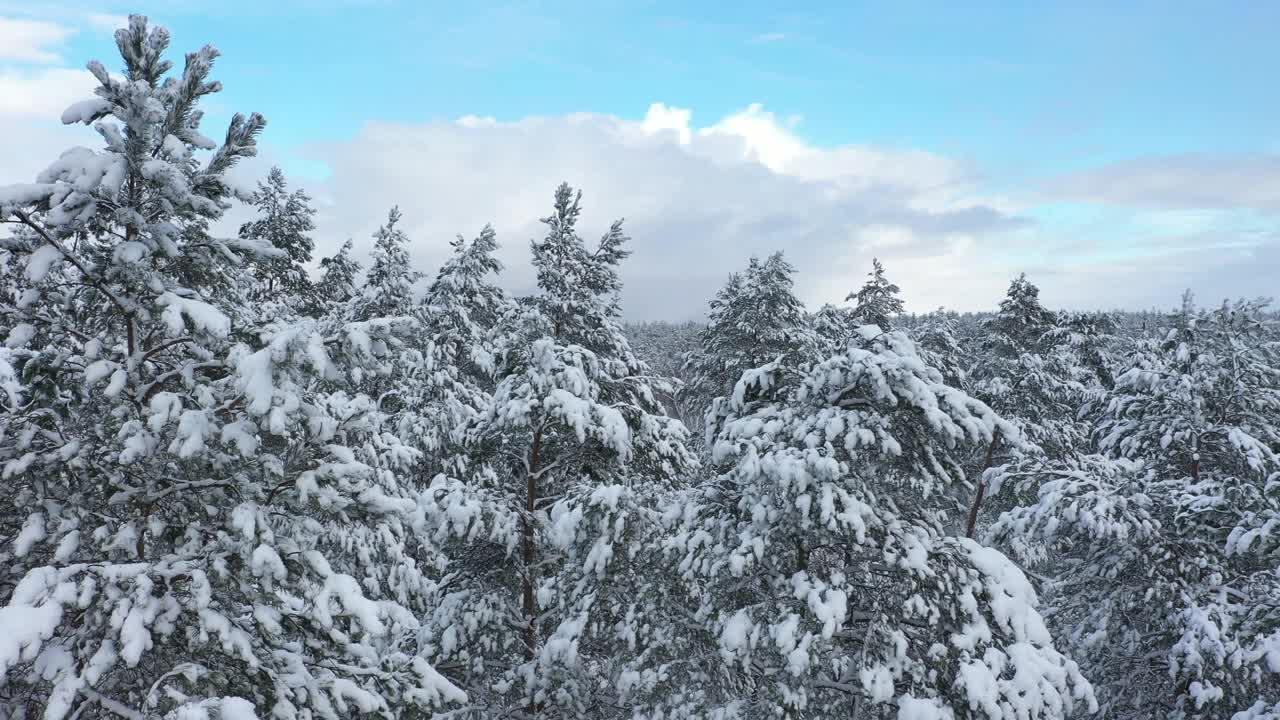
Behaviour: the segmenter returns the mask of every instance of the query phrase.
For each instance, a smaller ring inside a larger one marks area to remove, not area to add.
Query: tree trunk
[[[534,517],[538,490],[537,483],[540,461],[542,430],[534,432],[526,478],[526,496],[525,511],[522,517],[521,540],[521,551],[523,567],[522,588],[522,608],[525,622],[524,633],[526,659],[531,660],[535,657],[537,636],[536,627],[536,604],[533,567],[536,559]]]
[[[126,325],[127,347],[130,367],[134,360],[133,356],[138,349],[135,334],[134,320],[132,311],[126,311],[124,320]],[[126,229],[126,241],[132,242],[136,236],[137,232],[133,225],[129,225]]]
[[[972,539],[974,536],[978,514],[985,497],[986,486],[984,477],[986,471],[992,466],[995,452],[1000,436],[997,430],[988,446],[983,467],[978,479],[974,500],[969,512],[967,522],[966,537]]]

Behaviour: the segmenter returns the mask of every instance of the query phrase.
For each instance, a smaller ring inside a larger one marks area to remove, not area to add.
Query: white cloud
[[[438,265],[455,233],[473,234],[488,221],[498,230],[511,289],[526,291],[532,282],[527,242],[542,232],[537,220],[548,212],[552,190],[563,179],[585,191],[584,234],[600,233],[615,217],[625,217],[634,253],[624,264],[624,310],[633,319],[700,317],[712,293],[751,256],[784,249],[799,271],[796,290],[809,305],[840,301],[864,280],[872,256],[880,257],[903,292],[910,310],[922,311],[941,306],[967,310],[995,308],[1011,277],[1024,270],[1041,286],[1047,303],[1061,307],[1170,306],[1185,285],[1200,288],[1207,296],[1274,293],[1272,282],[1258,268],[1280,258],[1280,239],[1270,235],[1237,244],[1238,232],[1222,222],[1197,218],[1137,237],[1090,243],[1060,236],[1062,229],[1038,226],[1022,216],[1027,206],[985,189],[981,177],[970,164],[930,152],[867,146],[820,148],[804,141],[789,124],[755,105],[705,126],[695,125],[692,111],[657,103],[638,121],[587,113],[500,122],[487,117],[413,125],[371,123],[351,140],[310,146],[308,156],[330,168],[330,178],[310,187],[326,204],[320,222],[321,252],[330,252],[348,236],[367,249],[370,234],[393,203],[404,211],[417,265],[430,272]]]
[[[88,71],[52,67],[25,69],[0,67],[0,138],[4,138],[4,161],[0,165],[0,185],[32,181],[37,173],[45,168],[67,148],[76,144],[93,146],[97,139],[93,131],[82,126],[71,128],[63,127],[59,120],[61,114],[71,103],[91,97],[96,82]]]
[[[1096,309],[1128,308],[1133,309],[1172,308],[1184,290],[1192,289],[1200,305],[1212,306],[1226,299],[1264,296],[1276,298],[1275,268],[1280,266],[1280,234],[1272,233],[1252,244],[1235,244],[1224,238],[1193,236],[1164,238],[1165,244],[1137,257],[1075,260],[1028,266],[1026,272],[1042,289],[1042,298],[1048,305]]]
[[[0,186],[12,184],[33,182],[37,174],[46,168],[66,150],[74,146],[99,147],[101,140],[92,129],[81,126],[61,126],[56,117],[42,120],[4,115],[0,112],[0,138],[20,138],[20,142],[11,146],[6,144],[0,164]]]
[[[56,49],[77,30],[73,27],[43,20],[13,18],[0,16],[0,60],[30,63],[55,63],[61,61]]]
[[[1230,208],[1251,209],[1266,212],[1280,212],[1280,154],[1194,155],[1193,154],[1130,159],[1097,168],[1055,178],[1046,184],[1045,191],[1048,197],[1120,206],[1165,209],[1215,209]]]
[[[772,113],[763,110],[761,104],[753,104],[743,111],[730,115],[719,122],[699,132],[701,136],[715,138],[719,137],[728,138],[741,143],[745,150],[747,159],[754,160],[776,172],[784,172],[793,164],[819,152],[811,148],[784,127]]]
[[[654,135],[664,132],[673,132],[678,142],[683,145],[687,145],[691,140],[692,136],[690,125],[692,114],[690,110],[666,106],[662,103],[653,103],[649,108],[641,124],[641,129],[645,134]]]
[[[92,91],[97,85],[96,81],[88,71],[63,68],[53,68],[25,69],[0,67],[0,98],[4,98],[0,116],[26,116],[46,119],[55,123],[63,110],[72,103],[92,96]]]
[[[430,270],[437,266],[455,233],[473,234],[488,221],[498,230],[513,289],[526,289],[533,279],[527,261],[528,241],[541,232],[536,219],[547,214],[553,189],[562,179],[584,189],[584,234],[602,233],[613,218],[625,217],[634,253],[624,266],[626,313],[632,318],[686,318],[700,316],[714,290],[751,255],[784,249],[800,270],[797,289],[808,303],[839,301],[864,278],[872,253],[880,253],[918,310],[946,303],[970,308],[994,305],[1014,269],[992,258],[995,249],[1016,239],[1004,231],[1024,225],[1012,210],[971,191],[972,172],[958,163],[931,153],[853,146],[829,150],[807,144],[778,118],[755,104],[705,127],[694,127],[690,110],[654,104],[640,122],[595,113],[504,122],[473,117],[419,125],[370,123],[352,140],[311,145],[307,155],[330,168],[330,178],[310,188],[326,205],[319,222],[322,252],[330,252],[348,236],[367,248],[369,235],[393,203],[402,207],[418,265]],[[973,295],[935,281],[934,270],[960,279]]]

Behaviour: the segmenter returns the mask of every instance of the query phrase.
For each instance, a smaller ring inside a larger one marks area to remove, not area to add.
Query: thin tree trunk
[[[538,490],[537,483],[540,462],[542,431],[538,430],[534,433],[530,455],[530,460],[526,475],[526,497],[525,512],[522,518],[521,541],[521,550],[523,566],[522,591],[525,624],[524,633],[526,659],[532,660],[535,655],[537,634],[536,629],[536,606],[533,568],[536,558],[534,518]]]
[[[978,514],[985,497],[986,485],[984,477],[986,471],[992,466],[995,452],[1000,436],[997,430],[988,446],[983,467],[978,479],[974,500],[969,512],[967,522],[966,537],[972,539],[974,536]]]
[[[126,324],[127,344],[130,366],[133,361],[133,356],[138,349],[135,334],[133,315],[132,311],[126,311],[124,320]],[[126,229],[126,241],[132,242],[136,236],[137,232],[133,225],[129,225]]]

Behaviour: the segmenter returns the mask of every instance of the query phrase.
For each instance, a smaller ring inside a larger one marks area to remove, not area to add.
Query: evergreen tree
[[[972,538],[983,521],[1028,498],[1004,497],[988,508],[991,492],[983,477],[986,472],[1025,452],[1057,458],[1069,457],[1089,444],[1089,424],[1077,411],[1093,397],[1081,379],[1082,372],[1075,358],[1069,353],[1054,352],[1052,338],[1057,330],[1058,315],[1040,305],[1038,288],[1022,274],[1011,283],[997,313],[981,322],[981,333],[967,373],[972,393],[1016,426],[1026,446],[1008,442],[1011,438],[998,436],[968,460],[970,475],[977,479],[964,532]]]
[[[878,258],[873,258],[873,270],[869,275],[870,279],[856,293],[851,293],[845,300],[853,300],[856,304],[851,313],[853,321],[858,325],[874,324],[886,331],[890,330],[891,319],[904,311],[902,300],[898,295],[900,291],[899,287],[888,280],[884,274],[884,269]]]
[[[1280,580],[1275,571],[1280,546],[1271,533],[1280,521],[1280,455],[1280,361],[1271,324],[1259,303],[1240,302],[1205,314],[1184,303],[1163,342],[1152,342],[1138,352],[1130,369],[1118,375],[1097,427],[1101,454],[1032,465],[1011,473],[1005,483],[1030,482],[1036,489],[1036,501],[1006,513],[994,527],[992,537],[1017,545],[1029,541],[1047,543],[1051,565],[1059,569],[1050,587],[1057,610],[1054,617],[1096,685],[1107,718],[1280,718],[1280,681],[1274,661],[1280,629]]]
[[[310,205],[310,197],[301,189],[289,193],[283,172],[277,167],[272,167],[265,181],[260,182],[250,201],[258,210],[259,217],[240,226],[240,238],[256,241],[282,251],[280,256],[258,260],[252,265],[257,282],[249,292],[249,299],[259,305],[270,304],[292,314],[314,312],[316,303],[313,287],[305,266],[311,260],[314,242],[308,234],[314,229],[314,210]]]
[[[655,493],[691,464],[681,424],[659,414],[654,398],[655,379],[632,352],[617,323],[618,262],[627,255],[621,224],[616,222],[593,249],[577,233],[580,195],[564,184],[556,191],[554,212],[546,218],[547,236],[532,244],[533,263],[538,272],[539,292],[507,313],[497,329],[497,381],[491,404],[472,432],[473,463],[484,468],[465,489],[478,509],[492,511],[492,520],[477,535],[488,549],[488,563],[472,562],[461,568],[432,623],[437,639],[433,661],[466,669],[460,680],[471,698],[470,711],[474,717],[507,717],[539,714],[586,718],[627,716],[627,695],[647,655],[640,651],[667,628],[650,610],[653,596],[642,587],[653,580],[635,572],[646,559],[640,555],[645,518],[654,516]]]
[[[813,331],[819,342],[819,354],[827,355],[840,351],[853,336],[859,324],[854,317],[851,308],[837,306],[830,303],[825,303],[812,316],[810,321]]]
[[[495,330],[512,305],[502,290],[494,283],[503,266],[494,256],[498,246],[494,230],[488,225],[471,243],[460,237],[452,243],[453,253],[438,272],[417,309],[420,342],[416,343],[424,359],[407,380],[405,431],[426,454],[423,470],[428,478],[445,471],[453,477],[467,477],[472,471],[465,439],[491,401],[496,377]]]
[[[667,671],[680,679],[667,704],[670,716],[756,718],[898,717],[927,718],[1058,717],[1093,706],[1091,689],[1072,661],[1057,651],[1036,608],[1036,595],[1026,577],[1000,553],[946,533],[946,488],[963,480],[962,450],[987,445],[997,432],[1016,436],[1016,430],[978,401],[944,384],[940,375],[921,361],[914,345],[903,333],[864,326],[846,349],[789,382],[782,375],[791,371],[776,362],[748,372],[720,406],[712,455],[721,473],[715,482],[695,489],[671,511],[677,519],[668,546],[686,584],[689,612],[672,620],[683,624],[682,662]]]
[[[1077,370],[1077,379],[1082,383],[1104,390],[1114,388],[1114,368],[1117,363],[1116,352],[1122,341],[1116,336],[1116,319],[1106,312],[1065,312],[1060,314],[1055,326],[1046,333],[1045,340],[1053,345],[1053,350],[1066,355],[1065,362]]]
[[[1005,298],[1001,302],[997,314],[985,323],[986,345],[990,352],[1008,358],[1014,358],[1027,353],[1036,353],[1044,347],[1044,335],[1056,325],[1056,318],[1054,313],[1044,308],[1039,299],[1039,289],[1026,278],[1025,274],[1020,274],[1010,285]]]
[[[0,477],[11,500],[0,505],[0,718],[186,720],[430,718],[1048,720],[1089,712],[1120,720],[1280,720],[1280,319],[1263,300],[1198,309],[1189,290],[1177,312],[1053,313],[1023,274],[993,313],[909,315],[878,258],[861,289],[808,315],[794,292],[794,270],[779,252],[732,274],[710,303],[709,324],[620,326],[621,265],[631,252],[620,220],[592,244],[581,237],[581,194],[562,184],[531,252],[538,288],[517,300],[502,292],[494,229],[457,241],[421,299],[398,207],[376,232],[366,274],[347,241],[310,282],[315,210],[275,167],[251,194],[231,190],[228,171],[255,152],[263,117],[235,115],[219,143],[199,131],[217,50],[202,47],[177,70],[165,57],[170,35],[136,15],[116,36],[123,76],[90,62],[96,96],[67,108],[61,121],[94,126],[103,144],[66,151],[32,182],[0,189],[0,432]],[[254,213],[231,239],[214,232],[238,199]],[[680,416],[703,424],[700,467]]]
[[[485,343],[490,332],[509,309],[509,301],[504,292],[491,280],[502,273],[503,265],[495,256],[498,246],[496,232],[487,224],[475,239],[469,242],[460,236],[451,244],[453,254],[440,269],[423,298],[421,306],[429,314],[429,325],[438,333],[447,334],[451,353],[461,356],[471,348]]]
[[[280,250],[252,238],[221,241],[208,232],[232,199],[224,174],[240,159],[254,155],[262,117],[235,115],[221,145],[199,134],[200,100],[221,88],[207,77],[218,52],[209,46],[188,55],[182,73],[166,78],[168,33],[136,15],[115,36],[126,70],[120,80],[92,61],[97,97],[69,107],[62,121],[92,123],[106,142],[101,150],[77,148],[63,154],[31,184],[0,188],[0,218],[23,228],[7,250],[23,270],[0,298],[7,349],[0,376],[10,404],[0,416],[0,472],[13,501],[0,509],[0,717],[341,718],[356,713],[424,713],[466,697],[417,654],[419,619],[429,610],[433,549],[415,529],[449,510],[405,491],[396,478],[416,454],[398,441],[368,397],[349,392],[349,379],[383,339],[387,323],[274,322],[257,316],[238,282],[249,262],[282,257]]]
[[[413,285],[420,279],[421,274],[413,270],[408,253],[408,238],[398,225],[403,216],[396,206],[389,211],[387,222],[374,233],[374,245],[371,255],[371,263],[357,296],[353,301],[352,317],[361,320],[376,317],[406,317],[413,314]]]
[[[945,382],[956,389],[969,390],[969,377],[967,369],[971,363],[963,344],[959,320],[955,313],[940,308],[922,316],[909,333],[916,342],[921,356],[929,366],[936,368],[943,376]]]
[[[346,305],[357,295],[357,282],[361,268],[361,264],[352,257],[353,243],[349,238],[335,255],[320,259],[321,278],[315,285],[315,294],[319,305],[322,309],[321,314],[328,314],[332,309]]]
[[[408,238],[398,226],[402,215],[396,206],[389,211],[387,222],[375,232],[370,268],[354,298],[340,311],[342,316],[359,321],[375,321],[393,330],[373,348],[380,361],[357,379],[361,391],[376,399],[378,407],[391,415],[393,424],[402,428],[412,420],[410,402],[415,393],[414,378],[428,361],[424,354],[428,350],[422,345],[423,330],[413,297],[413,287],[422,274],[412,269],[407,249]]]
[[[732,274],[726,284],[710,302],[709,322],[701,337],[701,347],[686,360],[692,377],[690,390],[706,405],[712,397],[728,395],[745,372],[780,360],[785,367],[797,367],[814,359],[819,344],[802,304],[793,292],[793,267],[779,251],[763,261],[753,257],[745,271]]]

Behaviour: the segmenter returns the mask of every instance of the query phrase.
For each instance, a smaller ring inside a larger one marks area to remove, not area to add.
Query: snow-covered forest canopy
[[[201,104],[220,90],[209,45],[172,62],[167,32],[136,16],[116,35],[124,74],[90,62],[97,94],[65,110],[62,123],[92,125],[101,144],[67,150],[31,183],[0,186],[0,476],[8,501],[0,505],[0,719],[145,719],[529,718],[1021,720],[1079,717],[1261,720],[1280,717],[1280,439],[1280,324],[1263,299],[1199,306],[1189,292],[1167,312],[1084,313],[1045,308],[1031,279],[1017,276],[986,314],[904,313],[897,277],[878,260],[849,295],[813,311],[798,300],[785,254],[748,258],[708,302],[705,324],[624,325],[618,301],[630,240],[621,220],[592,240],[579,222],[584,195],[568,185],[548,189],[544,232],[527,246],[538,284],[527,296],[506,293],[493,229],[458,238],[440,268],[413,268],[401,216],[430,208],[390,208],[367,259],[343,250],[316,260],[312,200],[275,169],[248,193],[227,180],[268,126],[261,115],[236,115],[216,140],[203,134]],[[254,214],[232,237],[217,231],[223,213],[240,203]]]

